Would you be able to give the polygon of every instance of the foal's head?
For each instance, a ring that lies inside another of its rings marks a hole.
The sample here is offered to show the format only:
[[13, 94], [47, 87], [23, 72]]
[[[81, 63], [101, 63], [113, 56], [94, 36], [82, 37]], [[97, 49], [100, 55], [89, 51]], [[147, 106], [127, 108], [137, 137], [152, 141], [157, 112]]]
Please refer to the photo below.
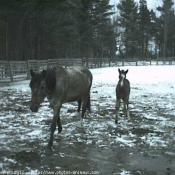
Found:
[[30, 86], [31, 90], [31, 96], [32, 94], [30, 108], [32, 112], [37, 112], [39, 108], [41, 103], [43, 102], [45, 97], [46, 97], [46, 89], [45, 80], [44, 75], [43, 77], [44, 72], [40, 73], [35, 73], [31, 68], [30, 72], [31, 76]]
[[121, 71], [118, 67], [119, 77], [120, 86], [123, 87], [124, 83], [123, 85], [123, 80], [126, 79], [126, 75], [128, 72], [128, 68], [126, 71], [122, 70]]

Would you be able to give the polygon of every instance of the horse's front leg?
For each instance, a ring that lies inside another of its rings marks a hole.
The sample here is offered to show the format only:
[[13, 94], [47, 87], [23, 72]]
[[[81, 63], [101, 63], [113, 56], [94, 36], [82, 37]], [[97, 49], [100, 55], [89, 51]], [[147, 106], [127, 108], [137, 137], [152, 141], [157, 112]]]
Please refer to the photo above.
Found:
[[49, 146], [50, 148], [53, 144], [53, 139], [54, 133], [56, 129], [56, 122], [58, 126], [58, 133], [61, 133], [62, 129], [61, 121], [60, 120], [60, 116], [59, 115], [61, 106], [60, 105], [56, 107], [54, 107], [54, 114], [51, 126], [51, 132], [49, 142]]
[[61, 123], [60, 116], [58, 114], [57, 119], [58, 131], [58, 133], [61, 133], [62, 129], [62, 124]]
[[129, 103], [127, 99], [125, 102], [124, 100], [124, 115], [126, 119], [127, 117], [129, 121], [130, 120], [129, 107]]
[[130, 119], [129, 106], [129, 100], [127, 100], [127, 115], [129, 121]]

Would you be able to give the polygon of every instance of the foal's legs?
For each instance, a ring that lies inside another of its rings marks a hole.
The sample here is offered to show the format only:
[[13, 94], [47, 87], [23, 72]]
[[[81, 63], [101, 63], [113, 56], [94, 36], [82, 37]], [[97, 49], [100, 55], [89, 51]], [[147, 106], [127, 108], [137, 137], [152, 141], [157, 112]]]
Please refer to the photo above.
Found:
[[129, 121], [130, 119], [129, 108], [129, 104], [128, 100], [124, 100], [123, 102], [124, 108], [124, 113], [125, 119], [127, 116]]
[[116, 115], [115, 122], [117, 125], [118, 121], [119, 113], [120, 103], [120, 99], [118, 97], [116, 100]]
[[126, 110], [128, 119], [129, 121], [130, 119], [129, 106], [129, 100], [127, 100], [127, 112]]
[[128, 117], [127, 116], [127, 105], [125, 99], [123, 102], [123, 106], [124, 118]]

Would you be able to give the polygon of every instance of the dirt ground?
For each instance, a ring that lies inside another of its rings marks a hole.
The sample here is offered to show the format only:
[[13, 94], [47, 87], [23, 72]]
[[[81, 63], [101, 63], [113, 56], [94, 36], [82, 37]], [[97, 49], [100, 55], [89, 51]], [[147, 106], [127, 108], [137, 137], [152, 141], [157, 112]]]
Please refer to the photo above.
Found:
[[[56, 131], [53, 149], [48, 149], [47, 144], [49, 139], [50, 127], [52, 116], [52, 112], [47, 101], [44, 102], [38, 113], [31, 113], [29, 109], [30, 91], [25, 91], [13, 89], [10, 86], [0, 92], [1, 99], [0, 110], [0, 172], [6, 174], [13, 172], [24, 174], [92, 174], [108, 175], [112, 174], [123, 175], [171, 175], [175, 174], [175, 147], [174, 130], [175, 116], [166, 111], [172, 110], [164, 108], [164, 105], [160, 105], [150, 99], [148, 104], [145, 102], [149, 96], [142, 95], [142, 103], [137, 101], [133, 96], [130, 101], [131, 121], [127, 121], [125, 126], [121, 110], [121, 115], [118, 126], [114, 124], [115, 112], [115, 102], [114, 97], [100, 93], [100, 87], [93, 87], [91, 103], [92, 103], [92, 113], [84, 120], [83, 129], [76, 127], [79, 119], [75, 112], [77, 108], [77, 103], [66, 104], [62, 107], [61, 114], [61, 118], [63, 127], [63, 131], [59, 136]], [[162, 116], [157, 118], [153, 117], [145, 117], [147, 113]], [[163, 98], [164, 101], [168, 100], [168, 95], [166, 96], [158, 97], [157, 102]], [[133, 89], [134, 92], [139, 89]]]

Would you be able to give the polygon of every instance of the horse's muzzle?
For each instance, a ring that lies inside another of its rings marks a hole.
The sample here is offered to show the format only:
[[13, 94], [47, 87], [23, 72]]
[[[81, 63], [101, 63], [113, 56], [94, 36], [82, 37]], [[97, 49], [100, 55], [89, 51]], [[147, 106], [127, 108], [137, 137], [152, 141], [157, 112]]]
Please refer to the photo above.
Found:
[[38, 112], [39, 106], [37, 104], [31, 103], [30, 106], [30, 110], [33, 112]]

